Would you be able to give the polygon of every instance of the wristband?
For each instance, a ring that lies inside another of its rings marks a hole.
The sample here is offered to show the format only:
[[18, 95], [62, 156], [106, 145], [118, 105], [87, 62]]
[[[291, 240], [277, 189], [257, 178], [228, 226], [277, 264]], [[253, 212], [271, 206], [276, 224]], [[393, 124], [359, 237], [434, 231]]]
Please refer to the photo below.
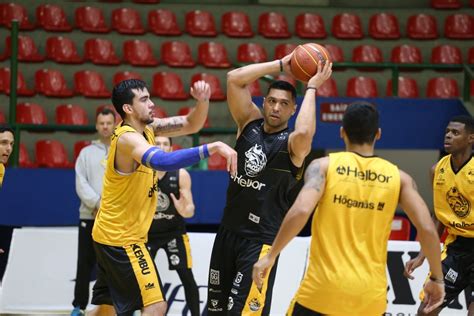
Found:
[[315, 91], [316, 92], [317, 92], [317, 88], [312, 86], [309, 86], [305, 89], [307, 90], [314, 89]]
[[281, 59], [279, 61], [280, 68], [280, 72], [283, 72], [283, 63]]
[[440, 284], [444, 284], [444, 280], [442, 279], [438, 279], [430, 275], [429, 279], [434, 282]]

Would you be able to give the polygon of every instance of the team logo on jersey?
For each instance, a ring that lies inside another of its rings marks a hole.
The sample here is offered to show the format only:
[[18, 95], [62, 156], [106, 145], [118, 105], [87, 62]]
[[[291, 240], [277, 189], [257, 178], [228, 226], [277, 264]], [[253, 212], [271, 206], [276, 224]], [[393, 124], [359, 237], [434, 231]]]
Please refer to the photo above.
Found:
[[212, 285], [220, 285], [220, 271], [218, 270], [210, 269], [209, 279], [209, 283]]
[[256, 144], [245, 152], [245, 172], [247, 176], [252, 177], [256, 177], [265, 167], [267, 162], [267, 158], [265, 154], [262, 149], [262, 146]]
[[170, 200], [167, 194], [164, 193], [160, 190], [158, 194], [158, 199], [157, 212], [162, 212], [167, 211], [170, 205]]
[[257, 311], [261, 308], [261, 304], [257, 298], [252, 298], [252, 299], [249, 303], [249, 307], [251, 311]]
[[170, 261], [173, 266], [175, 266], [179, 264], [180, 262], [180, 260], [178, 256], [174, 254], [170, 256]]
[[234, 302], [233, 298], [229, 296], [227, 309], [230, 311], [233, 307], [234, 306]]
[[447, 202], [454, 213], [460, 218], [464, 218], [468, 216], [470, 212], [470, 203], [459, 191], [456, 187], [452, 187], [448, 191], [446, 195], [446, 198]]

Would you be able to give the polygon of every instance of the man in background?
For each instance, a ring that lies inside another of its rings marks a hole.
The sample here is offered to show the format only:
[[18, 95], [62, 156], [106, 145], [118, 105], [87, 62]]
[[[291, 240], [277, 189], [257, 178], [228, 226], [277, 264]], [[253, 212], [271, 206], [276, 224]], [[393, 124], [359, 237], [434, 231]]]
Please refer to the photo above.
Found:
[[74, 308], [70, 316], [84, 315], [89, 301], [89, 288], [92, 272], [96, 263], [96, 258], [92, 242], [92, 229], [97, 211], [99, 207], [104, 173], [112, 135], [115, 123], [115, 113], [110, 109], [105, 108], [96, 115], [96, 129], [100, 138], [88, 146], [82, 149], [77, 159], [75, 167], [76, 177], [76, 191], [81, 201], [79, 212], [80, 220], [78, 237], [78, 248], [77, 269], [75, 282], [74, 297], [72, 304]]

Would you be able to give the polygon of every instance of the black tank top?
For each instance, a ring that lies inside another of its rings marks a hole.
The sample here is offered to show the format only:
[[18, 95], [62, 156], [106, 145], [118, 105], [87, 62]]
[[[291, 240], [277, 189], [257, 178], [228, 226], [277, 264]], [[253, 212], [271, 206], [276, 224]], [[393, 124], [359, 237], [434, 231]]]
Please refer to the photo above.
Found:
[[177, 212], [170, 195], [172, 192], [179, 200], [179, 171], [172, 171], [166, 173], [158, 182], [158, 201], [156, 210], [152, 224], [149, 231], [149, 235], [180, 235], [186, 233], [184, 218]]
[[300, 178], [303, 168], [298, 168], [292, 163], [288, 150], [288, 138], [290, 133], [288, 129], [270, 134], [265, 133], [263, 129], [263, 118], [248, 123], [237, 140], [235, 148], [238, 154], [238, 176], [230, 178], [222, 223], [224, 227], [246, 238], [258, 240], [268, 244], [272, 243], [278, 231], [282, 221], [293, 201], [290, 197], [290, 192]]

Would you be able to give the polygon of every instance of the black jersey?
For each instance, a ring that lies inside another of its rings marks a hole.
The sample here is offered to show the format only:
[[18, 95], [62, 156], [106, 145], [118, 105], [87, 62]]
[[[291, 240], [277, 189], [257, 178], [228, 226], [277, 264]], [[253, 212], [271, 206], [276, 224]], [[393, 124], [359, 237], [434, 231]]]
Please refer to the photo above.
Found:
[[152, 224], [149, 231], [149, 234], [154, 235], [166, 235], [175, 234], [179, 235], [186, 232], [184, 219], [177, 211], [171, 198], [170, 194], [173, 193], [178, 200], [180, 196], [179, 191], [179, 171], [172, 171], [166, 173], [158, 182], [158, 201], [156, 210]]
[[290, 133], [288, 128], [272, 134], [265, 133], [263, 127], [263, 118], [248, 123], [237, 140], [235, 148], [238, 154], [238, 172], [236, 176], [230, 178], [222, 224], [227, 228], [246, 238], [255, 239], [271, 244], [277, 233], [284, 217], [293, 202], [290, 198], [290, 191], [301, 177], [302, 168], [298, 168], [292, 163], [288, 150], [288, 138]]

